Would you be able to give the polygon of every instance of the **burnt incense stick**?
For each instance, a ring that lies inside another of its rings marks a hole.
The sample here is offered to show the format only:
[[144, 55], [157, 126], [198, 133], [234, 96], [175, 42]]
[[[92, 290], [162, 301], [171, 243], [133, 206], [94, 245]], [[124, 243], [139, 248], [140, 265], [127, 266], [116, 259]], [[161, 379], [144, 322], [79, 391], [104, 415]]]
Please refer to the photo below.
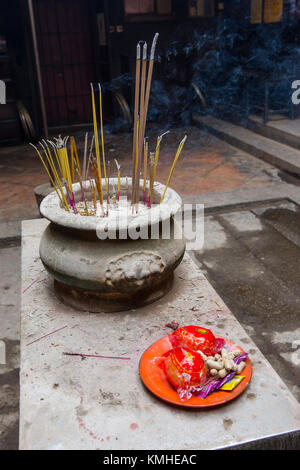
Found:
[[90, 188], [93, 202], [95, 214], [96, 214], [97, 208], [97, 204], [96, 191], [94, 182], [91, 178], [89, 181], [90, 181]]
[[58, 156], [57, 150], [54, 143], [52, 141], [48, 140], [47, 141], [52, 147], [56, 158], [56, 162], [57, 162], [59, 168], [60, 174], [62, 174], [62, 170], [60, 160]]
[[82, 176], [81, 168], [79, 162], [78, 154], [76, 144], [75, 139], [72, 135], [70, 138], [71, 162], [71, 167], [72, 183], [74, 183], [75, 177], [75, 163], [76, 161], [76, 165], [81, 176]]
[[103, 197], [102, 186], [99, 178], [99, 174], [96, 161], [97, 160], [93, 159], [91, 161], [91, 166], [94, 178], [95, 183], [97, 190], [99, 200], [102, 212], [102, 215], [105, 216], [105, 213], [103, 205]]
[[57, 184], [59, 184], [60, 180], [55, 166], [53, 161], [51, 153], [49, 148], [46, 143], [46, 146], [43, 145], [42, 142], [39, 142], [39, 144], [42, 148], [48, 162], [50, 168], [55, 180], [56, 180]]
[[155, 153], [155, 157], [154, 174], [154, 183], [156, 179], [156, 177], [157, 167], [159, 158], [160, 148], [161, 142], [163, 137], [171, 131], [166, 131], [166, 132], [157, 137], [157, 143]]
[[133, 141], [132, 164], [132, 182], [131, 199], [132, 204], [133, 202], [133, 197], [135, 177], [136, 169], [137, 147], [137, 131], [138, 127], [137, 126], [139, 106], [139, 98], [140, 76], [141, 50], [140, 45], [138, 42], [136, 50], [136, 67], [135, 90], [135, 97], [134, 114], [133, 137]]
[[[59, 181], [58, 187], [59, 185], [59, 190], [58, 189], [51, 175], [47, 166], [42, 157], [40, 152], [36, 146], [31, 143], [28, 144], [33, 147], [36, 151], [40, 159], [53, 186], [62, 205], [65, 209], [66, 211], [70, 211], [67, 201], [64, 194], [63, 189]], [[59, 192], [60, 191], [61, 195]]]
[[147, 204], [148, 208], [151, 208], [153, 195], [154, 177], [154, 172], [155, 158], [155, 154], [154, 152], [150, 152], [150, 161], [149, 165], [150, 169], [150, 178], [148, 194], [148, 199]]
[[169, 184], [174, 170], [175, 166], [180, 154], [185, 142], [187, 138], [187, 136], [185, 136], [180, 143], [176, 154], [171, 168], [167, 182], [165, 186], [165, 189], [160, 201], [160, 203], [162, 203]]
[[76, 168], [76, 171], [78, 175], [82, 194], [82, 201], [84, 202], [85, 210], [85, 215], [87, 216], [89, 215], [87, 203], [84, 192], [83, 183], [82, 178], [78, 170], [78, 168]]
[[92, 154], [93, 145], [94, 141], [94, 135], [92, 138], [90, 149], [88, 161], [86, 173], [85, 179], [87, 179], [88, 178], [89, 170]]
[[114, 158], [117, 168], [118, 184], [117, 195], [117, 199], [119, 202], [120, 196], [120, 166], [117, 160], [115, 159]]

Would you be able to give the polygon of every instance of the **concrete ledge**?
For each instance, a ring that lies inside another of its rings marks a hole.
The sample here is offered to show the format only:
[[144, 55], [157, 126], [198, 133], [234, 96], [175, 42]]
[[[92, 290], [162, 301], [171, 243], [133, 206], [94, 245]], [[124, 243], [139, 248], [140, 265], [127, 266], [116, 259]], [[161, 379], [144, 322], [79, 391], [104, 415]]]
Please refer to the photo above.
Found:
[[276, 141], [294, 148], [300, 151], [300, 124], [299, 120], [292, 120], [284, 119], [277, 121], [270, 121], [266, 124], [263, 123], [261, 118], [259, 118], [256, 116], [250, 116], [248, 123], [248, 128], [253, 131], [265, 137]]
[[[44, 270], [38, 257], [39, 239], [48, 222], [44, 220], [33, 220], [22, 223], [22, 295], [20, 401], [20, 449], [98, 449], [102, 450], [119, 449], [212, 449], [229, 448], [279, 436], [298, 433], [300, 426], [300, 406], [283, 382], [189, 256], [187, 254], [175, 273], [174, 288], [162, 299], [144, 308], [113, 314], [91, 314], [75, 311], [61, 304], [54, 295], [52, 281]], [[201, 324], [210, 328], [217, 334], [230, 338], [249, 351], [253, 366], [253, 377], [246, 391], [235, 400], [220, 407], [208, 410], [188, 410], [170, 406], [149, 393], [142, 384], [139, 375], [139, 360], [144, 350], [152, 343], [170, 332], [165, 323], [175, 320], [181, 324]], [[71, 352], [117, 356], [127, 356], [129, 360], [86, 358], [67, 356], [63, 352]]]
[[290, 173], [296, 174], [300, 176], [300, 151], [278, 142], [275, 142], [263, 136], [244, 128], [223, 120], [210, 116], [202, 116], [194, 114], [193, 117], [194, 122], [211, 133], [232, 145], [276, 166], [281, 169]]

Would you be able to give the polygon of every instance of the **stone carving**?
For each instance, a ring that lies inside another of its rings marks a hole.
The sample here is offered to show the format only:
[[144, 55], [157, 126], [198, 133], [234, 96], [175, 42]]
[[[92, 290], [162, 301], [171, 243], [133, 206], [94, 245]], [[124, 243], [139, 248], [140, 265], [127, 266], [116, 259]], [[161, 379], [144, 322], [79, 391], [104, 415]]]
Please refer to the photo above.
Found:
[[165, 271], [166, 266], [160, 255], [155, 253], [144, 251], [136, 251], [122, 256], [110, 262], [105, 273], [106, 284], [112, 287], [115, 287], [122, 291], [127, 290], [133, 287], [139, 287], [149, 283], [156, 277]]

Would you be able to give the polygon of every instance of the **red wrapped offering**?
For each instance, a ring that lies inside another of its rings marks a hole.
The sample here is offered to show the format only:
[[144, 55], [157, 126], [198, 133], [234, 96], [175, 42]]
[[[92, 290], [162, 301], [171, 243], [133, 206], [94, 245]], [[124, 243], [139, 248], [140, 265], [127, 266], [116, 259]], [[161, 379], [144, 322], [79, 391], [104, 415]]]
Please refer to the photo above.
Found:
[[224, 340], [220, 341], [218, 338], [217, 340], [210, 330], [203, 327], [195, 326], [191, 325], [191, 326], [180, 327], [173, 332], [170, 336], [170, 340], [173, 347], [180, 346], [189, 348], [195, 351], [201, 350], [205, 355], [210, 356], [214, 355], [219, 352], [222, 348], [224, 344]]
[[188, 348], [178, 347], [172, 349], [165, 362], [165, 372], [169, 381], [178, 392], [180, 397], [184, 397], [188, 398], [191, 394], [191, 389], [198, 387], [206, 381], [207, 370], [203, 361], [198, 353]]

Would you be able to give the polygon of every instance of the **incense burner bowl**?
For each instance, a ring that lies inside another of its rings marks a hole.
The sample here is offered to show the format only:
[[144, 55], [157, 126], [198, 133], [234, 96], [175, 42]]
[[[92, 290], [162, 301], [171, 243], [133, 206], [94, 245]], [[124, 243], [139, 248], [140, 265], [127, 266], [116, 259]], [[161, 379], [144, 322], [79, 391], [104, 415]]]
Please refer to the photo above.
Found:
[[[121, 177], [121, 196], [119, 205], [110, 204], [109, 217], [93, 216], [85, 216], [64, 211], [55, 192], [47, 196], [42, 202], [40, 208], [41, 214], [50, 221], [42, 236], [40, 244], [40, 257], [46, 269], [54, 279], [54, 288], [58, 298], [68, 305], [81, 311], [100, 312], [125, 311], [151, 303], [163, 296], [171, 289], [174, 270], [182, 260], [185, 250], [185, 242], [181, 233], [181, 228], [174, 219], [174, 214], [181, 209], [181, 197], [171, 188], [167, 189], [163, 202], [158, 204], [166, 186], [159, 183], [154, 184], [153, 206], [148, 210], [141, 202], [137, 213], [132, 213], [132, 207], [127, 211], [121, 209], [121, 200], [127, 207], [126, 186], [126, 179]], [[75, 200], [80, 200], [80, 184], [73, 184]], [[88, 181], [86, 187], [86, 200], [92, 200]], [[128, 191], [131, 192], [131, 180], [128, 180]], [[118, 182], [111, 179], [112, 185]], [[103, 189], [105, 184], [103, 179]]]

